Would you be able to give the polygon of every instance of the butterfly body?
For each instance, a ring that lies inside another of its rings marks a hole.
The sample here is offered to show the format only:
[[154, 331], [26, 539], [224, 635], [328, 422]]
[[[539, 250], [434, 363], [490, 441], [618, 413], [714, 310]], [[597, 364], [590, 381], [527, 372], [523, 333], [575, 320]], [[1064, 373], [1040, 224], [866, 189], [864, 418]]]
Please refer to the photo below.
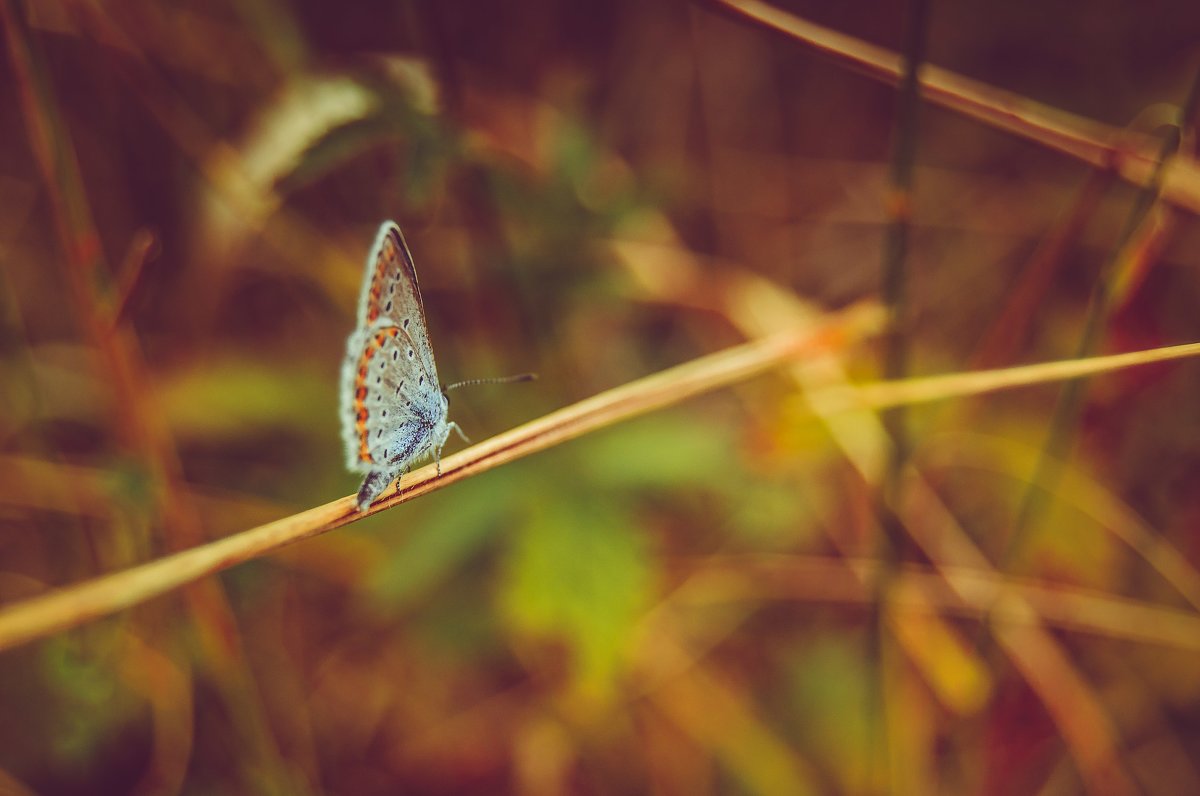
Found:
[[448, 420], [448, 399], [440, 384], [428, 336], [421, 296], [412, 257], [396, 223], [383, 223], [367, 261], [358, 314], [358, 327], [349, 337], [342, 370], [341, 415], [348, 469], [365, 475], [357, 500], [358, 510], [365, 510], [388, 486], [416, 462], [431, 455], [440, 463], [440, 452], [455, 424]]

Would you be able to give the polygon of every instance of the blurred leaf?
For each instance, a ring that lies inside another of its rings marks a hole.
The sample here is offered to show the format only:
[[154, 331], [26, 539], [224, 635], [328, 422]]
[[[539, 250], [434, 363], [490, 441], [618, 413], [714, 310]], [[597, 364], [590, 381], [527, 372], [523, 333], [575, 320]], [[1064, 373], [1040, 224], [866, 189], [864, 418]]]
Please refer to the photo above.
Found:
[[685, 410], [660, 413], [607, 430], [583, 443], [581, 454], [583, 471], [581, 479], [601, 490], [626, 490], [649, 491], [668, 489], [693, 489], [725, 484], [731, 478], [740, 480], [743, 474], [732, 466], [737, 453], [732, 444], [730, 425], [697, 419], [696, 415]]
[[[408, 159], [410, 179], [405, 182], [405, 192], [413, 191], [422, 196], [429, 194], [440, 181], [445, 165], [457, 151], [458, 137], [412, 99], [409, 94], [384, 83], [361, 87], [370, 91], [373, 98], [368, 112], [333, 125], [309, 141], [284, 170], [275, 173], [275, 189], [282, 195], [287, 195], [332, 172], [347, 161], [374, 147], [387, 143], [401, 143], [410, 150]], [[428, 86], [415, 93], [432, 92], [433, 88]]]
[[333, 394], [327, 376], [306, 371], [290, 371], [266, 368], [262, 363], [230, 359], [202, 363], [176, 373], [158, 384], [158, 401], [169, 425], [178, 436], [225, 437], [251, 430], [256, 431], [283, 426], [310, 429], [315, 408], [328, 407], [329, 423], [334, 424], [336, 417], [332, 404]]
[[367, 589], [375, 599], [394, 610], [403, 608], [447, 576], [489, 540], [496, 529], [511, 521], [515, 507], [526, 500], [521, 486], [524, 481], [512, 468], [503, 468], [456, 485], [451, 491], [432, 494], [422, 500], [424, 511], [410, 513], [402, 511], [389, 512], [389, 518], [409, 516], [415, 520], [411, 525], [403, 524], [399, 529], [405, 536], [371, 575]]
[[698, 414], [685, 409], [651, 416], [613, 428], [581, 443], [582, 466], [576, 469], [583, 480], [610, 494], [622, 491], [642, 495], [669, 491], [694, 496], [703, 493], [715, 493], [728, 511], [728, 530], [743, 540], [769, 549], [786, 549], [814, 535], [816, 518], [823, 510], [816, 482], [809, 488], [794, 488], [798, 480], [788, 472], [783, 479], [761, 474], [752, 478], [737, 464], [742, 455], [732, 439], [735, 427], [725, 422], [698, 420]]
[[142, 462], [122, 457], [114, 462], [107, 478], [112, 499], [127, 507], [142, 510], [153, 505], [155, 481]]
[[816, 537], [828, 509], [825, 505], [828, 501], [822, 493], [823, 485], [814, 479], [772, 478], [765, 476], [744, 485], [731, 502], [729, 527], [739, 539], [754, 546], [758, 550], [789, 550]]
[[219, 252], [261, 226], [263, 222], [280, 204], [274, 189], [276, 182], [294, 169], [302, 154], [329, 131], [370, 115], [377, 107], [377, 97], [358, 80], [349, 76], [294, 75], [279, 93], [259, 110], [247, 136], [236, 148], [214, 147], [204, 168], [212, 183], [200, 213], [198, 239]]
[[596, 143], [592, 137], [576, 118], [560, 118], [560, 123], [555, 125], [554, 134], [553, 172], [574, 185], [577, 189], [589, 176], [599, 155]]
[[80, 655], [76, 645], [69, 640], [53, 639], [45, 646], [45, 661], [48, 675], [60, 688], [60, 695], [71, 706], [60, 715], [60, 723], [54, 737], [57, 753], [68, 759], [84, 760], [97, 745], [99, 739], [112, 729], [113, 715], [105, 708], [111, 708], [117, 689], [115, 674], [105, 663]]
[[816, 640], [807, 650], [796, 650], [797, 660], [790, 672], [789, 694], [790, 712], [797, 717], [814, 759], [823, 760], [828, 770], [836, 776], [842, 788], [848, 792], [862, 792], [863, 786], [872, 781], [872, 775], [867, 773], [870, 747], [870, 722], [878, 719], [871, 714], [870, 678], [874, 676], [862, 653], [862, 647], [853, 646], [853, 636], [831, 637]]
[[515, 536], [501, 587], [500, 606], [511, 625], [520, 633], [563, 640], [571, 652], [576, 685], [583, 692], [603, 696], [611, 691], [634, 626], [648, 602], [652, 578], [644, 543], [633, 519], [612, 505], [581, 500], [568, 503], [546, 496]]

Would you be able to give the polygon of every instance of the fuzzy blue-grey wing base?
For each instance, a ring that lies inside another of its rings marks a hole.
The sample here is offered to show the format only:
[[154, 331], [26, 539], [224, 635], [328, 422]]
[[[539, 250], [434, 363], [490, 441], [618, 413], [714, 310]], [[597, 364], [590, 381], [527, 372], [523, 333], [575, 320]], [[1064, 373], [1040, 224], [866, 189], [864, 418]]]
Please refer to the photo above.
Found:
[[439, 424], [433, 420], [420, 417], [401, 424], [389, 437], [388, 454], [384, 468], [370, 470], [364, 478], [358, 494], [358, 510], [363, 511], [399, 476], [408, 471], [415, 462], [431, 454], [438, 456], [445, 439], [447, 429], [444, 420]]

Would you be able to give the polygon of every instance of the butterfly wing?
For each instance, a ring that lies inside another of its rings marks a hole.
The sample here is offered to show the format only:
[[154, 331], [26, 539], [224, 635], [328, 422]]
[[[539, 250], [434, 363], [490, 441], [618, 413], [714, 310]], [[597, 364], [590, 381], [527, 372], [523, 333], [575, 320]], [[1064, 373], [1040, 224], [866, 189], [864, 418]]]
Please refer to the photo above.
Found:
[[391, 221], [386, 221], [381, 226], [367, 260], [359, 306], [358, 321], [359, 328], [368, 328], [378, 325], [398, 326], [410, 339], [412, 346], [426, 373], [437, 384], [437, 373], [428, 334], [422, 299], [413, 259], [398, 225]]
[[341, 385], [343, 434], [348, 468], [366, 474], [358, 496], [359, 510], [364, 509], [416, 460], [442, 446], [449, 428], [446, 421], [447, 403], [439, 385], [413, 260], [398, 226], [389, 221], [382, 225], [367, 261], [358, 316], [359, 326], [348, 340]]
[[342, 374], [342, 426], [348, 469], [359, 472], [395, 468], [401, 470], [426, 451], [434, 430], [445, 424], [446, 403], [434, 376], [427, 374], [412, 337], [399, 326], [378, 326], [356, 330], [349, 339]]

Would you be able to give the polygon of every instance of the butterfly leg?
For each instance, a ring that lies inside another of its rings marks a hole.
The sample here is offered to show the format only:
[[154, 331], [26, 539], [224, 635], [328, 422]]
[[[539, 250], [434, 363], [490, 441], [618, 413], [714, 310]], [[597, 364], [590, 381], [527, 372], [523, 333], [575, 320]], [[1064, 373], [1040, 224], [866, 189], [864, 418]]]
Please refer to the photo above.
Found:
[[453, 429], [463, 441], [465, 444], [470, 444], [470, 439], [465, 434], [456, 422], [448, 422], [448, 429]]

